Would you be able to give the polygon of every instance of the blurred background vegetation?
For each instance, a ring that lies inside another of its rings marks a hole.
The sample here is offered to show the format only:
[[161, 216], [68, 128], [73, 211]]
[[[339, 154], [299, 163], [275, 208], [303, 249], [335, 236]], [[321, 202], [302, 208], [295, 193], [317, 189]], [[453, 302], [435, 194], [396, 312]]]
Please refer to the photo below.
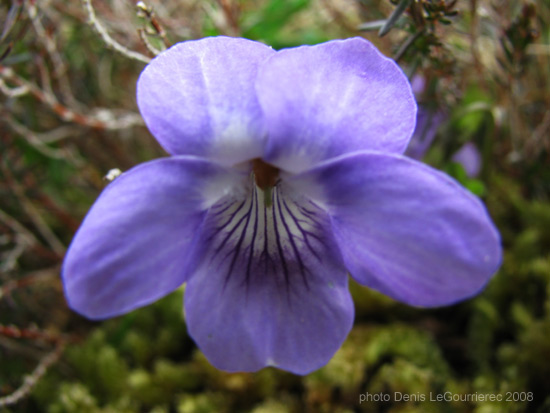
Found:
[[[275, 413], [292, 412], [477, 412], [550, 412], [550, 3], [546, 0], [456, 0], [150, 0], [144, 3], [127, 0], [1, 0], [0, 11], [0, 412], [93, 413], [121, 412], [188, 413], [231, 412]], [[252, 38], [280, 48], [360, 35], [374, 42], [385, 54], [396, 59], [408, 76], [423, 84], [416, 91], [421, 109], [431, 115], [431, 127], [417, 131], [417, 140], [429, 129], [434, 133], [418, 158], [449, 173], [484, 200], [502, 235], [505, 254], [502, 267], [481, 296], [455, 306], [432, 310], [410, 308], [360, 286], [352, 285], [356, 306], [356, 324], [345, 344], [328, 365], [304, 378], [270, 368], [254, 374], [227, 374], [213, 369], [188, 337], [182, 315], [182, 290], [151, 306], [105, 323], [92, 323], [69, 311], [65, 303], [59, 276], [62, 257], [83, 216], [108, 181], [103, 177], [114, 167], [125, 171], [138, 163], [166, 155], [145, 128], [135, 105], [135, 84], [141, 69], [154, 54], [175, 42], [220, 34]], [[512, 400], [500, 402], [476, 401], [437, 402], [395, 399], [394, 394], [442, 394], [447, 391], [457, 395], [496, 394]], [[455, 156], [466, 143], [478, 155], [477, 172]], [[361, 394], [392, 394], [391, 401], [361, 402]]]

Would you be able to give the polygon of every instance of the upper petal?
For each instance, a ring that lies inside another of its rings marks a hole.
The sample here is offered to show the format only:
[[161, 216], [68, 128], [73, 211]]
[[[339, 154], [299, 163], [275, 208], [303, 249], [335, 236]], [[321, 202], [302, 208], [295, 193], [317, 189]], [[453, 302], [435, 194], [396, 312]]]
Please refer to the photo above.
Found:
[[436, 306], [450, 304], [473, 295], [481, 290], [500, 265], [502, 254], [499, 235], [483, 205], [478, 199], [447, 176], [421, 163], [396, 155], [362, 152], [330, 161], [295, 178], [292, 182], [301, 191], [323, 202], [332, 218], [334, 234], [351, 275], [358, 281], [406, 303], [421, 306]]
[[265, 134], [262, 112], [255, 94], [254, 86], [258, 65], [275, 51], [263, 44], [244, 39], [221, 37], [215, 37], [179, 43], [159, 55], [143, 71], [139, 79], [137, 89], [137, 100], [139, 108], [150, 131], [170, 154], [186, 154], [202, 156], [225, 165], [230, 165], [261, 156], [263, 150]]
[[321, 209], [278, 186], [273, 189], [273, 204], [267, 207], [262, 192], [252, 187], [246, 198], [228, 196], [212, 209], [205, 220], [199, 249], [202, 259], [187, 284], [184, 299], [187, 325], [190, 334], [213, 365], [221, 369], [231, 371], [255, 371], [267, 366], [274, 366], [300, 374], [305, 374], [326, 364], [343, 342], [353, 323], [353, 305], [347, 286], [347, 274], [338, 249], [331, 234], [329, 219]]
[[232, 175], [223, 168], [203, 160], [189, 157], [178, 157], [149, 162], [124, 173], [106, 188], [88, 213], [69, 248], [64, 261], [62, 275], [66, 296], [71, 308], [90, 318], [105, 318], [123, 313], [152, 302], [175, 289], [185, 281], [190, 263], [189, 254], [206, 210], [238, 180], [238, 176]]
[[333, 41], [313, 46], [305, 46], [279, 51], [263, 63], [258, 74], [257, 83], [258, 96], [264, 111], [269, 138], [264, 159], [280, 168], [293, 172], [303, 171], [324, 160], [358, 150], [378, 150], [396, 153], [403, 153], [414, 129], [416, 112], [416, 106], [409, 82], [398, 66], [391, 60], [385, 57], [369, 42], [360, 38]]

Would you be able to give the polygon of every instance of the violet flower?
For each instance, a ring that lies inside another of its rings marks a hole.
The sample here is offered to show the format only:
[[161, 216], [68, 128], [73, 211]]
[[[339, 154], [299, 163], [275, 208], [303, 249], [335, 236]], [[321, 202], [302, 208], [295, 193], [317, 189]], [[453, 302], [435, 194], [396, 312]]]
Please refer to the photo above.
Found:
[[482, 158], [480, 153], [475, 144], [471, 142], [467, 142], [452, 156], [452, 160], [462, 165], [466, 174], [469, 178], [473, 178], [478, 176], [481, 170], [482, 162]]
[[417, 115], [416, 126], [405, 153], [405, 155], [417, 160], [422, 160], [431, 146], [440, 126], [446, 119], [445, 113], [440, 110], [429, 109], [419, 104]]
[[[417, 160], [422, 160], [428, 150], [432, 144], [440, 126], [447, 118], [446, 114], [440, 109], [436, 109], [419, 103], [417, 113], [416, 126], [405, 152], [405, 155]], [[411, 86], [413, 93], [417, 100], [421, 100], [426, 88], [426, 79], [421, 75], [415, 75], [411, 80]]]
[[429, 307], [451, 304], [480, 292], [498, 266], [502, 257], [499, 236], [482, 203], [448, 176], [402, 155], [415, 125], [416, 106], [408, 81], [396, 64], [379, 53], [369, 42], [359, 38], [276, 51], [260, 43], [242, 39], [219, 37], [179, 43], [155, 58], [140, 75], [137, 94], [139, 108], [151, 132], [172, 156], [135, 167], [109, 184], [86, 216], [68, 251], [62, 272], [67, 299], [72, 309], [94, 320], [112, 317], [153, 302], [185, 283], [184, 307], [188, 331], [213, 365], [226, 371], [254, 371], [270, 365], [302, 375], [323, 366], [341, 346], [353, 324], [354, 310], [348, 287], [348, 271], [355, 280], [407, 304]]

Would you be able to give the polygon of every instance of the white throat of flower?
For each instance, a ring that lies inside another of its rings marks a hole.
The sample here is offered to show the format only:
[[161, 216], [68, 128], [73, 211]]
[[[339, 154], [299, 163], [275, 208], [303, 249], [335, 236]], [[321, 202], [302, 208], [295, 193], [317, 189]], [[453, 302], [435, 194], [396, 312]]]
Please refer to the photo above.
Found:
[[245, 191], [223, 197], [209, 211], [205, 224], [211, 250], [209, 267], [211, 271], [225, 271], [226, 284], [232, 277], [242, 277], [243, 286], [258, 282], [255, 277], [276, 277], [279, 285], [286, 286], [287, 291], [296, 282], [304, 283], [307, 289], [309, 276], [308, 261], [321, 259], [320, 251], [326, 248], [323, 229], [327, 223], [326, 213], [310, 200], [299, 195], [279, 178], [279, 169], [256, 158], [252, 163], [252, 171]]

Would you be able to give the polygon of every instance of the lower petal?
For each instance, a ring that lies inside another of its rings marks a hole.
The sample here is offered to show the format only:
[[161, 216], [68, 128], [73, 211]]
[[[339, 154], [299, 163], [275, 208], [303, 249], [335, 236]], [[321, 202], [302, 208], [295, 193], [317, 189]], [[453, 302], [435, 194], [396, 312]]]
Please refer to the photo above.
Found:
[[405, 303], [421, 306], [437, 306], [450, 304], [474, 295], [482, 289], [500, 265], [502, 254], [499, 235], [482, 203], [474, 196], [449, 177], [425, 165], [401, 156], [370, 152], [360, 152], [330, 161], [291, 180], [296, 189], [322, 203], [332, 218], [334, 234], [351, 275], [360, 282]]
[[273, 189], [272, 205], [266, 207], [262, 192], [253, 187], [246, 199], [233, 199], [229, 197], [211, 210], [204, 223], [200, 266], [188, 281], [185, 293], [185, 311], [189, 332], [212, 364], [221, 369], [229, 371], [255, 371], [267, 366], [273, 366], [299, 374], [305, 374], [326, 364], [341, 345], [353, 324], [353, 306], [347, 286], [347, 274], [334, 241], [327, 229], [330, 225], [325, 214], [313, 204], [303, 200], [298, 201], [278, 186]]
[[172, 157], [143, 164], [123, 174], [106, 188], [88, 213], [72, 242], [64, 260], [62, 274], [66, 296], [71, 308], [92, 319], [101, 319], [121, 314], [154, 301], [180, 286], [186, 279], [190, 263], [190, 251], [206, 211], [217, 198], [224, 195], [224, 188], [229, 188], [240, 178], [225, 169], [201, 159], [190, 157]]

